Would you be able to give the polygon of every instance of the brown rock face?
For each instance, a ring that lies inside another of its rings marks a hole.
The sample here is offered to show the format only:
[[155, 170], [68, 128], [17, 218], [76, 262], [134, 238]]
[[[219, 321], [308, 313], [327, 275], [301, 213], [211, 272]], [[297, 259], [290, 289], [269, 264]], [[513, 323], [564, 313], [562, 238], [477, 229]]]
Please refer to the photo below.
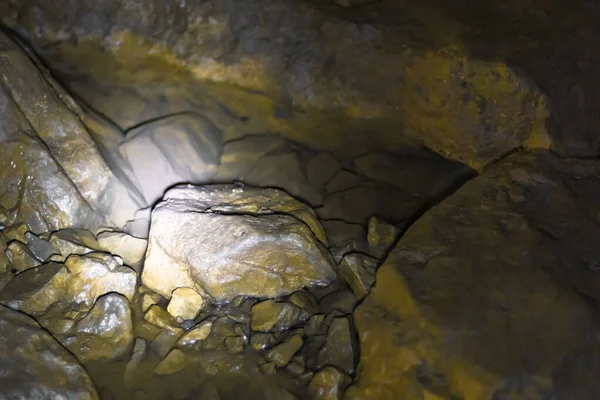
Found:
[[[387, 2], [358, 13], [351, 11], [340, 15], [339, 7], [292, 1], [217, 1], [208, 6], [193, 2], [179, 3], [170, 1], [114, 0], [108, 8], [71, 0], [50, 3], [46, 0], [21, 0], [4, 7], [4, 22], [24, 32], [36, 33], [34, 41], [39, 44], [62, 42], [44, 53], [64, 79], [91, 104], [125, 128], [166, 115], [194, 110], [200, 104], [230, 127], [250, 117], [262, 115], [259, 131], [278, 131], [305, 143], [338, 151], [343, 147], [361, 151], [365, 145], [392, 148], [408, 142], [421, 144], [477, 168], [519, 147], [546, 147], [550, 145], [544, 124], [549, 112], [547, 101], [540, 91], [503, 62], [472, 57], [460, 37], [461, 26], [435, 9], [426, 14], [421, 6], [403, 2]], [[405, 21], [399, 25], [370, 15], [388, 15]], [[87, 77], [86, 83], [74, 77], [75, 70]], [[226, 107], [226, 113], [214, 106], [215, 99]], [[108, 102], [105, 93], [118, 93]], [[76, 47], [68, 44], [67, 38], [80, 44]]]
[[[532, 398], [557, 389], [563, 364], [577, 355], [594, 326], [592, 314], [587, 302], [578, 293], [597, 299], [600, 292], [594, 260], [598, 259], [598, 206], [586, 200], [600, 189], [600, 163], [593, 161], [560, 160], [548, 154], [536, 153], [515, 155], [490, 168], [443, 202], [429, 211], [410, 228], [378, 272], [375, 288], [354, 314], [361, 340], [361, 362], [357, 384], [347, 393], [349, 399], [402, 398], [408, 384], [422, 393], [432, 390], [420, 376], [442, 376], [444, 390], [466, 399], [480, 399], [499, 394]], [[562, 384], [566, 397], [575, 387]], [[521, 376], [522, 386], [515, 385], [515, 375]], [[387, 380], [391, 376], [400, 377], [397, 381]]]

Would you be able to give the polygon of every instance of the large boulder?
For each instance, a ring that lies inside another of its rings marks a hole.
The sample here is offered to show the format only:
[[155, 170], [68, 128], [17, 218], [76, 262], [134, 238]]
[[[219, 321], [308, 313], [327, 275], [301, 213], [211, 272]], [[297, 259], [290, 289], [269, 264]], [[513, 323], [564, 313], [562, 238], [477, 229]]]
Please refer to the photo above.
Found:
[[[546, 153], [515, 154], [487, 170], [423, 216], [407, 231], [378, 272], [374, 290], [354, 313], [361, 342], [361, 361], [356, 385], [347, 392], [347, 399], [408, 399], [440, 393], [469, 400], [488, 398], [538, 398], [560, 393], [559, 398], [597, 398], [600, 388], [595, 380], [586, 378], [598, 373], [598, 363], [580, 364], [587, 352], [598, 347], [597, 327], [588, 301], [600, 299], [600, 282], [596, 260], [600, 259], [599, 210], [595, 200], [600, 192], [600, 162], [593, 160], [562, 160]], [[575, 364], [590, 375], [569, 374]]]
[[174, 290], [180, 287], [188, 287], [207, 294], [217, 302], [229, 301], [239, 295], [246, 295], [264, 298], [281, 296], [312, 285], [325, 286], [335, 278], [331, 257], [320, 239], [325, 240], [323, 230], [311, 209], [280, 191], [232, 185], [220, 185], [197, 187], [188, 185], [171, 189], [153, 211], [149, 243], [142, 275], [144, 285], [168, 298]]
[[77, 400], [82, 399], [91, 400], [100, 399], [91, 380], [86, 371], [70, 353], [64, 348], [46, 331], [39, 326], [33, 319], [21, 313], [4, 306], [0, 305], [0, 398], [7, 399], [59, 399]]
[[24, 222], [36, 233], [72, 226], [93, 228], [105, 224], [123, 225], [132, 217], [139, 205], [139, 198], [115, 176], [104, 159], [90, 133], [81, 121], [82, 110], [78, 109], [75, 103], [35, 61], [35, 57], [6, 35], [0, 32], [0, 106], [2, 110], [0, 121], [0, 143], [2, 150], [2, 178], [0, 188], [3, 209], [10, 210], [7, 225]]

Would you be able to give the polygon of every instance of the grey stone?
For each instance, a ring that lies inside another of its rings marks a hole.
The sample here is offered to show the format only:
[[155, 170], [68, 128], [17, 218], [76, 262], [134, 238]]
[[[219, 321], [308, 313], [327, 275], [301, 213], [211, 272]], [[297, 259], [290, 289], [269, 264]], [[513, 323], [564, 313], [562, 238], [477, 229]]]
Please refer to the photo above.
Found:
[[270, 332], [286, 330], [306, 320], [311, 315], [306, 311], [289, 302], [279, 302], [269, 299], [256, 304], [252, 308], [252, 315], [251, 326], [253, 331]]
[[353, 310], [358, 301], [357, 297], [352, 291], [348, 289], [338, 291], [334, 292], [327, 295], [320, 300], [319, 305], [321, 312], [327, 314], [334, 310], [337, 310], [345, 314], [350, 314]]
[[302, 337], [298, 335], [293, 335], [283, 343], [277, 345], [271, 349], [266, 351], [265, 355], [265, 359], [274, 363], [278, 367], [283, 367], [288, 364], [290, 360], [298, 350], [302, 347], [303, 343]]
[[126, 223], [123, 229], [125, 232], [136, 238], [144, 239], [148, 239], [149, 235], [151, 219], [151, 207], [147, 207], [136, 212], [134, 218]]
[[320, 350], [318, 358], [319, 368], [328, 365], [336, 366], [351, 374], [355, 372], [356, 360], [358, 356], [357, 349], [357, 341], [352, 330], [352, 323], [350, 317], [336, 317], [332, 322], [329, 328], [324, 346]]
[[323, 186], [328, 182], [341, 170], [341, 166], [337, 159], [327, 152], [321, 152], [310, 159], [306, 166], [308, 181], [312, 184], [318, 186]]
[[12, 241], [14, 242], [9, 243], [8, 247], [5, 253], [13, 267], [18, 271], [24, 271], [36, 267], [41, 264], [41, 261], [37, 258], [34, 255], [25, 244], [17, 241]]
[[67, 257], [73, 254], [82, 255], [95, 251], [102, 251], [101, 247], [97, 241], [95, 236], [90, 231], [83, 229], [74, 229], [70, 228], [54, 232], [50, 235], [49, 242], [59, 253], [65, 257]]
[[79, 363], [76, 358], [60, 345], [47, 331], [43, 329], [32, 319], [21, 313], [0, 305], [0, 348], [4, 350], [0, 354], [0, 397], [8, 399], [34, 398], [45, 399], [55, 399], [62, 398], [70, 400], [82, 399], [89, 400], [100, 399], [90, 378], [85, 370]]
[[79, 311], [89, 311], [100, 296], [112, 292], [116, 292], [121, 294], [131, 301], [136, 291], [137, 277], [135, 271], [118, 263], [112, 256], [100, 253], [91, 253], [84, 256], [73, 255], [68, 258], [64, 265], [52, 262], [23, 272], [10, 281], [8, 285], [0, 292], [0, 301], [5, 304], [34, 316], [42, 314], [50, 307], [58, 307], [65, 309], [77, 305]]
[[36, 258], [42, 262], [46, 262], [52, 255], [59, 254], [59, 251], [51, 244], [47, 241], [37, 237], [37, 236], [30, 232], [27, 232], [25, 235], [27, 246], [31, 252]]
[[384, 221], [377, 217], [371, 217], [369, 221], [367, 238], [371, 255], [382, 260], [384, 258], [394, 245], [400, 235], [401, 231], [400, 229], [393, 225]]
[[146, 351], [147, 347], [147, 343], [144, 339], [140, 338], [136, 338], [135, 341], [131, 358], [127, 364], [125, 369], [124, 380], [125, 386], [128, 388], [132, 388], [134, 384], [135, 375], [138, 367], [144, 358]]
[[133, 345], [133, 325], [130, 304], [126, 297], [117, 293], [110, 293], [98, 298], [94, 306], [86, 316], [78, 322], [71, 333], [73, 336], [67, 337], [63, 342], [68, 349], [82, 362], [97, 361], [105, 361], [119, 359], [130, 351]]
[[[150, 239], [142, 276], [145, 285], [166, 297], [170, 297], [173, 290], [179, 287], [190, 287], [200, 292], [204, 291], [217, 302], [229, 301], [240, 295], [260, 297], [274, 297], [289, 294], [305, 286], [326, 285], [335, 277], [328, 252], [310, 230], [322, 233], [322, 229], [311, 210], [278, 190], [218, 185], [205, 187], [185, 186], [169, 191], [163, 201], [153, 211]], [[246, 213], [255, 215], [224, 215]]]
[[209, 119], [195, 114], [187, 114], [163, 118], [137, 127], [128, 133], [125, 140], [119, 147], [121, 155], [127, 160], [132, 167], [136, 180], [146, 200], [146, 205], [151, 205], [161, 198], [166, 190], [177, 183], [205, 183], [216, 174], [222, 149], [221, 138], [221, 132]]
[[137, 271], [140, 271], [142, 266], [148, 242], [144, 239], [137, 238], [122, 232], [105, 231], [97, 235], [97, 239], [98, 245], [100, 249], [111, 254], [121, 257], [126, 265], [131, 267]]
[[345, 255], [339, 266], [339, 271], [340, 275], [350, 287], [352, 289], [358, 300], [362, 300], [370, 291], [375, 282], [376, 268], [379, 262], [378, 260], [363, 254], [355, 253]]
[[323, 221], [323, 226], [326, 232], [330, 246], [330, 250], [336, 261], [339, 263], [345, 254], [353, 252], [369, 253], [369, 246], [367, 242], [367, 231], [363, 225], [354, 223], [349, 223], [342, 221], [331, 220], [329, 221]]

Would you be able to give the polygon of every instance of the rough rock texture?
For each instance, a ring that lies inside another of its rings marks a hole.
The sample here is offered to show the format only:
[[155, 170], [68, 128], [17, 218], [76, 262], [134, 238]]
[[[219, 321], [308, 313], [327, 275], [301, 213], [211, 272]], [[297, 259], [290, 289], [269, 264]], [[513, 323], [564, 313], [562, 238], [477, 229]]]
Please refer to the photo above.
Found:
[[77, 322], [69, 337], [61, 342], [83, 363], [95, 360], [107, 361], [117, 359], [127, 354], [133, 346], [133, 324], [129, 301], [123, 295], [116, 293], [111, 293], [98, 298], [94, 306], [86, 316]]
[[369, 292], [375, 281], [375, 276], [376, 268], [379, 262], [375, 259], [363, 254], [355, 253], [345, 255], [339, 266], [340, 275], [352, 289], [358, 300], [362, 300]]
[[[224, 100], [232, 115], [246, 117], [261, 113], [269, 116], [267, 131], [280, 131], [309, 143], [330, 148], [339, 147], [346, 135], [346, 142], [391, 147], [411, 139], [477, 168], [520, 146], [549, 147], [544, 124], [548, 111], [547, 101], [533, 85], [496, 57], [473, 57], [461, 40], [462, 26], [444, 15], [444, 11], [406, 2], [381, 2], [372, 9], [344, 12], [332, 2], [268, 1], [264, 2], [218, 1], [210, 6], [193, 2], [182, 4], [170, 1], [114, 0], [109, 10], [73, 0], [61, 0], [58, 4], [40, 0], [19, 0], [3, 7], [4, 22], [18, 28], [39, 44], [58, 42], [61, 46], [47, 51], [56, 57], [56, 63], [94, 106], [124, 126], [132, 126], [159, 116], [193, 109], [194, 104], [206, 102], [198, 90], [188, 89], [200, 80], [225, 83], [246, 89], [242, 92], [208, 86], [212, 99]], [[165, 70], [175, 72], [168, 84], [179, 96], [168, 93], [170, 101], [165, 101], [164, 81], [158, 85], [152, 77], [165, 74]], [[356, 119], [350, 126], [354, 132], [343, 135], [343, 122], [331, 123], [322, 130], [316, 119]], [[92, 77], [87, 85], [65, 66], [65, 59], [79, 62], [79, 69]], [[120, 99], [111, 105], [102, 93], [107, 87], [124, 93]], [[364, 129], [363, 120], [375, 120], [380, 129]], [[134, 67], [138, 64], [153, 72], [140, 75]], [[96, 47], [104, 51], [90, 56], [85, 52]], [[72, 42], [82, 44], [78, 50], [68, 43]], [[153, 62], [144, 64], [149, 53]], [[401, 129], [389, 130], [391, 124]]]
[[217, 185], [205, 187], [186, 186], [170, 190], [163, 201], [153, 210], [150, 237], [142, 278], [145, 285], [166, 297], [170, 297], [173, 290], [179, 287], [189, 287], [205, 293], [217, 301], [229, 301], [239, 295], [248, 295], [258, 297], [275, 297], [291, 293], [306, 286], [315, 285], [328, 285], [335, 276], [326, 250], [313, 234], [315, 231], [323, 237], [322, 228], [313, 215], [310, 209], [280, 191]]
[[333, 319], [327, 333], [326, 343], [320, 350], [318, 357], [318, 363], [319, 367], [323, 367], [327, 365], [338, 367], [342, 370], [351, 374], [354, 373], [356, 361], [358, 353], [357, 351], [358, 345], [356, 342], [352, 321], [350, 317], [338, 317]]
[[123, 258], [124, 264], [133, 268], [137, 271], [141, 271], [141, 267], [147, 247], [147, 240], [134, 237], [122, 232], [117, 232], [107, 231], [99, 234], [97, 238], [98, 244], [101, 250], [105, 251]]
[[222, 148], [221, 143], [221, 133], [208, 119], [198, 115], [188, 114], [169, 117], [137, 127], [127, 133], [126, 139], [119, 147], [119, 151], [132, 167], [135, 178], [146, 200], [146, 205], [151, 205], [161, 198], [166, 190], [175, 184], [182, 183], [205, 183], [216, 173]]
[[[586, 298], [598, 299], [600, 291], [596, 261], [600, 255], [596, 244], [600, 236], [597, 205], [590, 201], [600, 190], [600, 163], [594, 160], [560, 160], [549, 154], [533, 153], [510, 156], [464, 186], [456, 193], [429, 211], [410, 228], [378, 272], [376, 287], [354, 314], [361, 340], [361, 362], [357, 384], [348, 394], [348, 399], [402, 398], [406, 386], [394, 383], [405, 379], [414, 383], [415, 370], [423, 377], [440, 377], [449, 393], [467, 399], [513, 396], [533, 398], [561, 390], [563, 398], [574, 398], [582, 383], [564, 378], [563, 368], [586, 351], [584, 342], [597, 347], [593, 317]], [[597, 384], [590, 380], [584, 385], [589, 393], [597, 393]], [[597, 365], [589, 364], [587, 368], [597, 371]], [[418, 386], [421, 393], [432, 388]], [[418, 371], [425, 364], [428, 370]]]
[[59, 263], [52, 262], [23, 272], [12, 279], [9, 283], [0, 293], [0, 302], [14, 308], [35, 316], [42, 314], [51, 307], [66, 309], [75, 304], [79, 311], [86, 311], [92, 308], [98, 297], [110, 292], [117, 292], [132, 300], [136, 289], [137, 277], [135, 271], [118, 263], [112, 256], [100, 253], [91, 253], [85, 256], [74, 255], [68, 258], [64, 265]]
[[4, 306], [0, 305], [0, 398], [15, 399], [20, 398], [37, 399], [62, 398], [70, 400], [89, 399], [100, 399], [90, 378], [85, 370], [71, 354], [65, 349], [46, 331], [39, 326], [34, 320], [23, 314]]
[[351, 381], [350, 377], [345, 373], [332, 366], [328, 366], [316, 372], [309, 385], [309, 391], [315, 400], [341, 400], [343, 397], [344, 391]]
[[185, 320], [193, 320], [199, 313], [203, 306], [204, 301], [201, 295], [193, 289], [182, 287], [174, 290], [167, 308], [167, 310], [174, 318], [181, 318]]
[[103, 223], [124, 224], [138, 208], [138, 201], [135, 196], [112, 172], [80, 118], [83, 112], [69, 96], [34, 61], [18, 44], [2, 33], [0, 37], [0, 83], [0, 104], [3, 116], [0, 123], [3, 154], [3, 175], [0, 191], [3, 195], [0, 206], [8, 212], [8, 225], [24, 221], [36, 233], [74, 226], [93, 228]]
[[252, 314], [251, 327], [253, 331], [270, 332], [286, 330], [309, 318], [309, 313], [293, 304], [288, 302], [279, 302], [269, 299], [256, 304], [252, 308]]
[[374, 216], [369, 219], [367, 238], [370, 254], [377, 258], [382, 259], [386, 256], [393, 247], [401, 233], [400, 229], [393, 225]]

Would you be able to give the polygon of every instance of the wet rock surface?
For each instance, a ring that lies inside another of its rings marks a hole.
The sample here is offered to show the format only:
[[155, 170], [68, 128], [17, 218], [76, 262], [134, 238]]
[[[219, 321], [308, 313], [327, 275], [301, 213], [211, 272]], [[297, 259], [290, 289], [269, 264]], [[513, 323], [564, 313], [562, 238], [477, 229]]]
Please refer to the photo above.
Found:
[[[0, 4], [0, 149], [5, 156], [0, 161], [0, 302], [20, 312], [0, 306], [0, 361], [7, 384], [0, 383], [0, 397], [25, 397], [24, 390], [41, 398], [166, 399], [469, 399], [600, 398], [597, 308], [598, 172], [597, 160], [560, 159], [548, 153], [523, 150], [549, 147], [561, 154], [595, 155], [598, 150], [594, 124], [582, 121], [595, 104], [581, 87], [570, 85], [564, 100], [556, 101], [562, 87], [542, 94], [529, 69], [517, 73], [509, 56], [483, 58], [459, 14], [469, 0], [451, 9], [435, 0], [418, 3], [381, 1], [281, 2], [187, 2], [114, 0], [108, 8], [69, 0], [18, 0]], [[522, 19], [513, 18], [501, 37], [511, 37]], [[570, 24], [570, 18], [556, 18], [556, 32]], [[532, 69], [551, 76], [547, 64]], [[4, 24], [19, 30], [13, 36]]]
[[[587, 267], [595, 257], [597, 232], [596, 208], [585, 199], [599, 187], [598, 173], [600, 166], [596, 161], [561, 160], [546, 153], [512, 155], [467, 184], [438, 206], [430, 210], [408, 230], [378, 272], [376, 287], [354, 314], [361, 339], [361, 369], [357, 384], [348, 397], [403, 395], [403, 385], [385, 382], [387, 376], [403, 376], [409, 381], [413, 369], [425, 363], [429, 368], [425, 375], [440, 374], [447, 389], [462, 397], [481, 398], [507, 392], [511, 396], [534, 397], [557, 390], [563, 363], [577, 355], [596, 325], [588, 302], [581, 294], [595, 299], [597, 278], [595, 269]], [[517, 389], [506, 382], [517, 372], [526, 378], [526, 384]], [[564, 394], [577, 389], [578, 383], [562, 389]], [[432, 389], [422, 384], [418, 390], [422, 393]], [[588, 383], [588, 389], [593, 394], [597, 386]]]
[[75, 357], [59, 344], [48, 332], [44, 330], [31, 318], [21, 313], [4, 306], [0, 305], [0, 372], [0, 397], [11, 399], [16, 398], [51, 398], [82, 399], [100, 399], [88, 374]]
[[[184, 187], [168, 191], [164, 201], [156, 206], [153, 212], [149, 244], [142, 276], [144, 284], [168, 298], [175, 288], [187, 286], [206, 293], [217, 302], [228, 301], [239, 295], [248, 295], [258, 297], [272, 297], [289, 294], [305, 286], [316, 285], [324, 286], [330, 283], [335, 276], [327, 250], [313, 234], [307, 225], [294, 217], [294, 213], [305, 214], [318, 224], [307, 208], [281, 192], [274, 191], [219, 186], [203, 188]], [[262, 206], [252, 198], [259, 198], [265, 204], [264, 211], [257, 209]], [[287, 202], [301, 210], [287, 207]], [[268, 210], [270, 203], [273, 211]], [[254, 212], [259, 215], [247, 214]]]

